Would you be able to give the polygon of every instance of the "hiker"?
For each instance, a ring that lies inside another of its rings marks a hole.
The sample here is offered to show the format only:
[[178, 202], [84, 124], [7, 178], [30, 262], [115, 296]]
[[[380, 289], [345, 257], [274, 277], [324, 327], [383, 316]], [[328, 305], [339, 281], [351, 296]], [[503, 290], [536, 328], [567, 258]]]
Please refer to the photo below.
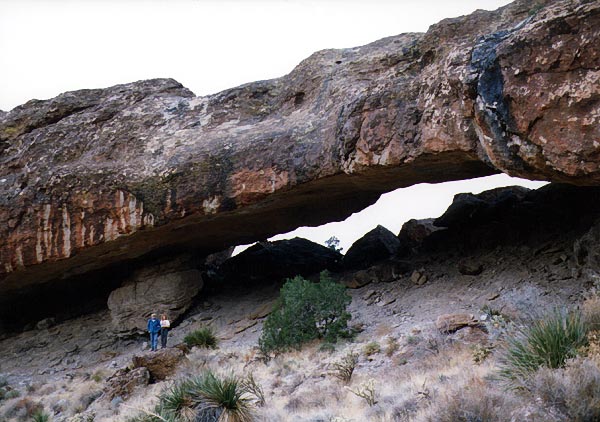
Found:
[[168, 334], [170, 327], [170, 322], [167, 318], [166, 314], [162, 314], [161, 317], [160, 323], [161, 329], [160, 333], [161, 339], [161, 348], [166, 348], [167, 346], [167, 340]]
[[157, 349], [158, 336], [161, 330], [161, 326], [160, 321], [156, 318], [156, 314], [152, 312], [151, 317], [148, 321], [147, 325], [147, 329], [150, 335], [150, 342], [152, 351], [156, 351]]

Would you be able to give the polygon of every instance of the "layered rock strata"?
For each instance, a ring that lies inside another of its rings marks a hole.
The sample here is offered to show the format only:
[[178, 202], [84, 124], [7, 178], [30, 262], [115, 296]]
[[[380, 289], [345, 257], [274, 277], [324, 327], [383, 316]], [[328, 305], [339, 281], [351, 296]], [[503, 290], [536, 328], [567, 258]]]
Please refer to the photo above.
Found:
[[580, 0], [546, 1], [519, 0], [494, 12], [476, 11], [472, 15], [442, 21], [424, 34], [404, 34], [383, 39], [362, 47], [317, 52], [283, 78], [252, 83], [206, 97], [198, 97], [171, 79], [143, 81], [109, 88], [68, 92], [48, 101], [32, 101], [0, 115], [0, 289], [2, 293], [59, 278], [67, 278], [148, 254], [194, 249], [204, 254], [257, 240], [304, 225], [315, 225], [343, 218], [375, 201], [382, 192], [419, 183], [471, 178], [501, 172], [527, 178], [596, 186], [600, 181], [600, 3]]

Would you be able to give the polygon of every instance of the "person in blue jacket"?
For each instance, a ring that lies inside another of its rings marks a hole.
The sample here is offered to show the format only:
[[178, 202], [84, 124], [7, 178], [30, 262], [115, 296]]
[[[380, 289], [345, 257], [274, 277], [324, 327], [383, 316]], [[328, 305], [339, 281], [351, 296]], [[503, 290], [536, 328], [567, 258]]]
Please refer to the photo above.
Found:
[[152, 351], [156, 351], [157, 349], [158, 337], [160, 333], [161, 329], [160, 321], [156, 318], [156, 314], [152, 312], [151, 317], [148, 321], [147, 325], [147, 329], [150, 335], [150, 342]]

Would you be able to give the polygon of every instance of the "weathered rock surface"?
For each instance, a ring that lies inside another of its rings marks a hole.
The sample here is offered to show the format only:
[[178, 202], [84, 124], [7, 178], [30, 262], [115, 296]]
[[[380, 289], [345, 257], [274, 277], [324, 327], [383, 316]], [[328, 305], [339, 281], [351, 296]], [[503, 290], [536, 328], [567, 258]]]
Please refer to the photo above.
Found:
[[403, 246], [409, 249], [420, 245], [431, 233], [443, 229], [434, 225], [435, 219], [431, 218], [426, 219], [419, 219], [421, 220], [412, 219], [404, 223], [398, 236], [398, 238]]
[[343, 263], [345, 268], [352, 269], [366, 268], [378, 261], [386, 259], [395, 255], [401, 247], [401, 242], [391, 231], [380, 225], [378, 226], [353, 243], [344, 256]]
[[137, 387], [144, 387], [148, 385], [150, 381], [150, 374], [147, 368], [143, 367], [132, 369], [127, 368], [118, 370], [117, 372], [107, 379], [103, 397], [108, 401], [110, 401], [117, 397], [121, 397], [124, 400], [128, 399]]
[[451, 227], [455, 228], [464, 227], [488, 221], [492, 221], [510, 211], [510, 209], [523, 200], [530, 190], [520, 186], [510, 186], [489, 190], [476, 195], [469, 193], [462, 193], [455, 195], [452, 203], [442, 216], [434, 220], [434, 225], [438, 227]]
[[445, 333], [452, 333], [462, 328], [469, 327], [476, 327], [480, 325], [480, 322], [472, 314], [460, 313], [455, 313], [453, 314], [446, 314], [438, 316], [436, 320], [436, 327], [440, 332]]
[[133, 368], [147, 368], [150, 374], [150, 382], [160, 381], [164, 380], [169, 376], [174, 373], [184, 356], [184, 352], [177, 348], [167, 348], [152, 352], [148, 352], [141, 355], [135, 355], [132, 359]]
[[343, 257], [340, 253], [306, 239], [296, 237], [294, 239], [269, 242], [269, 241], [259, 242], [237, 255], [224, 262], [220, 270], [222, 276], [228, 284], [244, 284], [250, 282], [271, 281], [278, 281], [284, 278], [300, 275], [305, 276], [316, 274], [324, 270], [334, 270], [339, 267]]
[[479, 275], [483, 272], [484, 268], [481, 263], [472, 262], [467, 260], [463, 260], [458, 263], [458, 270], [461, 274], [474, 276]]
[[419, 268], [421, 269], [415, 270], [413, 271], [410, 278], [412, 282], [416, 285], [422, 285], [426, 283], [428, 279], [428, 277], [426, 273], [425, 272], [424, 268]]
[[483, 176], [501, 171], [517, 176], [587, 185], [600, 183], [600, 3], [580, 0], [519, 0], [495, 12], [477, 11], [471, 15], [442, 21], [424, 34], [407, 34], [386, 38], [359, 48], [318, 51], [283, 78], [252, 83], [206, 97], [197, 97], [172, 79], [150, 80], [107, 88], [65, 93], [49, 101], [32, 101], [0, 115], [0, 290], [2, 294], [25, 286], [84, 273], [156, 251], [172, 253], [193, 248], [205, 254], [260, 239], [303, 225], [314, 225], [340, 219], [374, 202], [382, 192], [422, 182], [437, 182]]
[[147, 321], [151, 313], [161, 314], [166, 313], [172, 322], [188, 309], [194, 298], [202, 288], [203, 282], [200, 271], [190, 268], [182, 271], [185, 259], [178, 259], [172, 261], [147, 267], [137, 271], [123, 286], [111, 292], [108, 303], [114, 330], [124, 334], [135, 332], [145, 333]]
[[590, 228], [587, 232], [576, 241], [574, 242], [573, 249], [575, 261], [587, 274], [597, 282], [600, 278], [600, 220], [597, 220]]

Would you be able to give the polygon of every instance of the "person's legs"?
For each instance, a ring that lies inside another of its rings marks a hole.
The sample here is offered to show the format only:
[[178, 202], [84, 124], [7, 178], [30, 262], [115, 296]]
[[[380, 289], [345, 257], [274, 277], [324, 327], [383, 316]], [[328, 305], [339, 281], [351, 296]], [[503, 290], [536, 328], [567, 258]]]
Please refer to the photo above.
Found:
[[162, 328], [161, 331], [161, 348], [165, 348], [167, 347], [167, 343], [168, 329], [166, 328]]
[[158, 337], [158, 333], [151, 333], [151, 349], [152, 351], [156, 351], [157, 349]]

